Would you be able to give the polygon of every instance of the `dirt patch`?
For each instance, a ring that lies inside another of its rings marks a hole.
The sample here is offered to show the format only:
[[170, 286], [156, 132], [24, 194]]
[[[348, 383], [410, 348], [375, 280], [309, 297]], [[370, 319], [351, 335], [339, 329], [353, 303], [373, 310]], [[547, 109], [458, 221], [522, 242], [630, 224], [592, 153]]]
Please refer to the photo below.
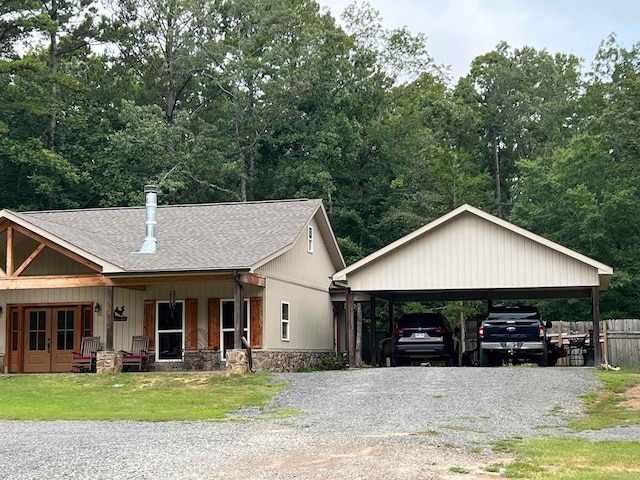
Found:
[[639, 385], [625, 392], [625, 395], [628, 399], [621, 403], [621, 405], [627, 408], [634, 410], [640, 410], [640, 385]]
[[190, 374], [188, 375], [178, 375], [174, 377], [170, 377], [165, 375], [160, 376], [156, 375], [147, 376], [144, 380], [139, 382], [137, 388], [142, 389], [156, 386], [165, 382], [169, 379], [172, 381], [179, 381], [184, 383], [185, 387], [194, 387], [207, 384], [212, 375], [208, 374]]
[[250, 459], [246, 472], [260, 472], [259, 476], [251, 478], [264, 478], [320, 480], [333, 477], [339, 472], [340, 478], [376, 480], [417, 480], [442, 479], [447, 480], [470, 479], [495, 479], [500, 474], [488, 472], [486, 467], [498, 464], [505, 465], [514, 461], [508, 457], [490, 454], [472, 453], [462, 450], [424, 445], [404, 445], [400, 444], [364, 446], [360, 445], [330, 445], [315, 443], [306, 446], [279, 452], [273, 455], [259, 457]]

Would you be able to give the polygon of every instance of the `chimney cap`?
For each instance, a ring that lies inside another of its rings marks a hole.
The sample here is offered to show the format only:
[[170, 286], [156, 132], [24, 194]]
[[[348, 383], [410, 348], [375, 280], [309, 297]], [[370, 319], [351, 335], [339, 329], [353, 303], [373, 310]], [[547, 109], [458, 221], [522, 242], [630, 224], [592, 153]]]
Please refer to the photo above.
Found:
[[157, 193], [158, 191], [158, 187], [155, 185], [145, 185], [144, 188], [144, 193]]

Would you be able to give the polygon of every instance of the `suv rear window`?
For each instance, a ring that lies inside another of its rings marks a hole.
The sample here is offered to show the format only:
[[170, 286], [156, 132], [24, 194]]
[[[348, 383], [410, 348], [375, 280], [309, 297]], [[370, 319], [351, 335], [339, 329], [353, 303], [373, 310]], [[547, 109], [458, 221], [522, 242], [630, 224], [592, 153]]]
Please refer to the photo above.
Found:
[[407, 314], [400, 318], [398, 322], [398, 328], [419, 328], [440, 327], [444, 327], [450, 331], [451, 329], [450, 325], [443, 315], [436, 313], [416, 313], [414, 314]]

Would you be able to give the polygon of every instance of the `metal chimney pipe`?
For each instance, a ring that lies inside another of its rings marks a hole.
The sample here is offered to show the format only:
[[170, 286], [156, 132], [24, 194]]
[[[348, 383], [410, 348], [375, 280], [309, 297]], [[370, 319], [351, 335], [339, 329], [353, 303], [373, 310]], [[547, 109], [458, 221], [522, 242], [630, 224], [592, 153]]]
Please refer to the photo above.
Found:
[[157, 241], [156, 234], [157, 223], [156, 219], [157, 201], [157, 197], [158, 187], [154, 185], [144, 185], [144, 191], [146, 199], [145, 203], [146, 209], [146, 218], [145, 222], [146, 232], [145, 239], [139, 253], [155, 253]]

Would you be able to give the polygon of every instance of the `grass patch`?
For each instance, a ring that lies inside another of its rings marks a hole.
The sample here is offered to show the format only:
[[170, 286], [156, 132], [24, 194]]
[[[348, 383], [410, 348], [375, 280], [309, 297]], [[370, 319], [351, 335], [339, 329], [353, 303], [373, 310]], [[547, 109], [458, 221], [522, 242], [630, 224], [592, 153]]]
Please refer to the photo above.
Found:
[[484, 469], [486, 472], [493, 473], [499, 473], [505, 470], [505, 465], [502, 463], [492, 463], [494, 464], [487, 465]]
[[205, 374], [132, 374], [98, 375], [58, 374], [53, 375], [12, 375], [0, 376], [0, 418], [15, 420], [130, 420], [153, 421], [188, 420], [223, 420], [226, 415], [244, 407], [262, 407], [286, 385], [272, 383], [270, 374], [235, 375], [229, 376]]
[[435, 430], [429, 430], [427, 431], [422, 431], [414, 432], [410, 433], [410, 435], [417, 436], [437, 436], [441, 433]]
[[640, 367], [626, 367], [617, 372], [613, 371], [596, 371], [595, 374], [604, 385], [603, 391], [582, 396], [587, 415], [583, 417], [576, 418], [570, 421], [568, 427], [577, 430], [597, 430], [615, 426], [640, 424], [640, 410], [630, 408], [622, 404], [630, 399], [625, 393], [640, 384]]
[[[526, 440], [518, 438], [500, 442], [494, 445], [494, 451], [514, 454], [516, 461], [500, 467], [501, 476], [512, 478], [574, 480], [608, 480], [640, 478], [640, 464], [637, 459], [640, 448], [640, 442], [613, 441], [593, 442], [577, 438], [557, 438], [546, 437]], [[568, 426], [577, 430], [596, 429], [625, 425], [640, 424], [640, 409], [622, 403], [630, 400], [628, 392], [640, 384], [640, 368], [623, 368], [619, 372], [605, 371], [596, 371], [595, 375], [603, 382], [603, 388], [600, 392], [583, 396], [587, 415], [572, 420]]]
[[454, 466], [449, 468], [449, 471], [453, 472], [451, 473], [468, 474], [472, 472], [468, 469], [461, 467]]
[[546, 438], [501, 442], [493, 448], [498, 451], [516, 454], [516, 462], [504, 466], [503, 476], [511, 478], [524, 478], [570, 480], [606, 480], [640, 478], [640, 465], [638, 461], [639, 442], [620, 442], [616, 441], [596, 442], [589, 442], [582, 439], [566, 438]]

